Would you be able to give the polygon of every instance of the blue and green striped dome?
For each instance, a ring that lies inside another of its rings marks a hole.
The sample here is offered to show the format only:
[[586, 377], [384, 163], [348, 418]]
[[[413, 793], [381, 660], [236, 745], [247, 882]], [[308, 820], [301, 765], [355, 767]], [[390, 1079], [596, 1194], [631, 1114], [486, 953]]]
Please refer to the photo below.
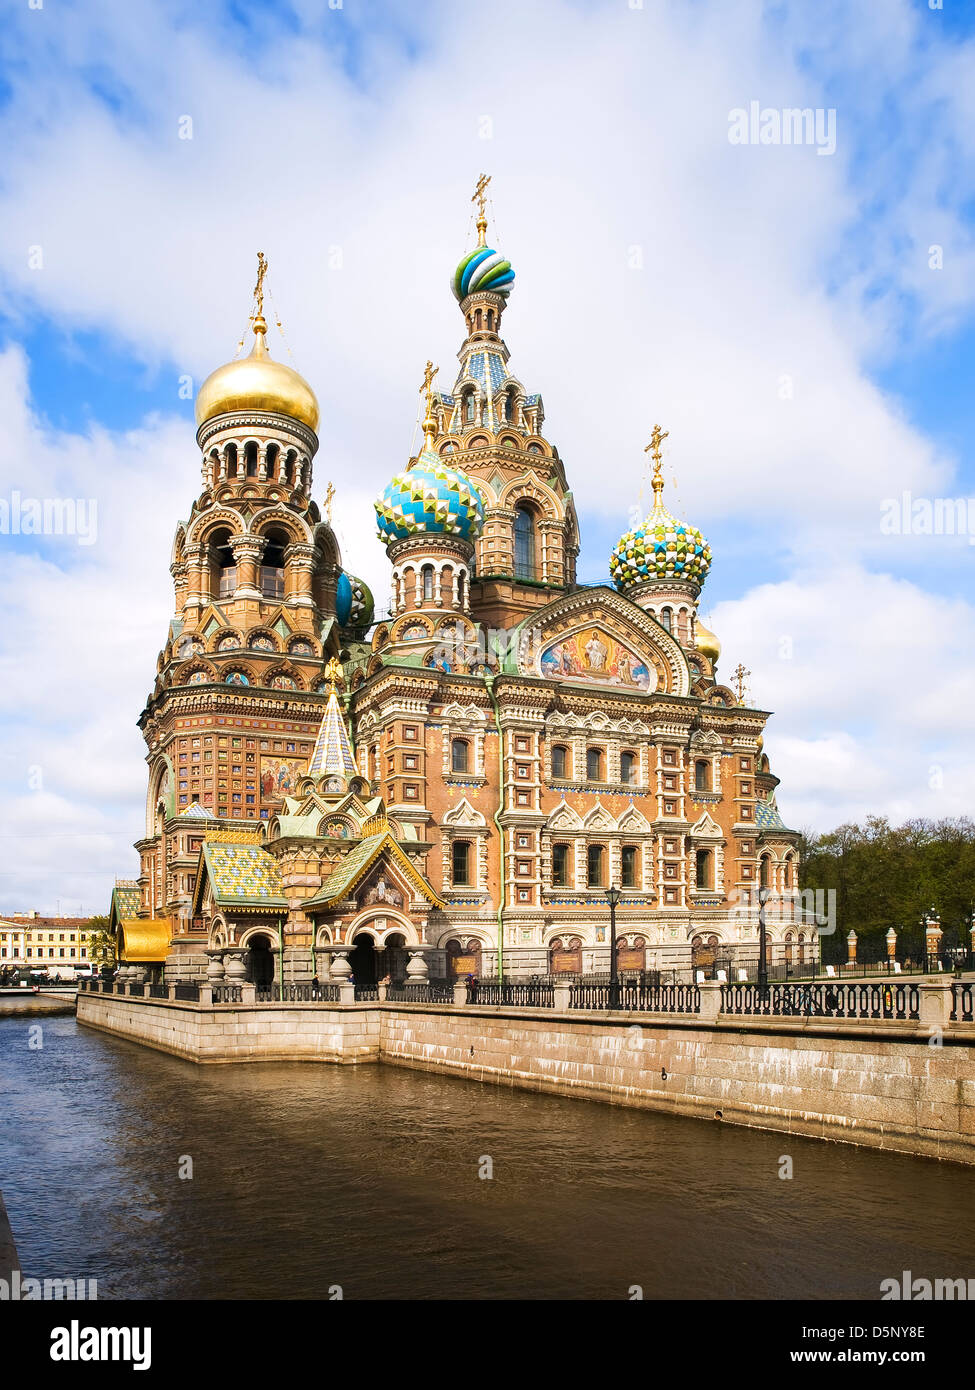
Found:
[[618, 589], [624, 591], [632, 586], [657, 579], [687, 580], [698, 585], [703, 584], [711, 565], [711, 548], [700, 531], [674, 517], [659, 501], [641, 524], [621, 537], [610, 557], [610, 573]]
[[510, 263], [502, 254], [487, 247], [479, 246], [459, 262], [451, 282], [452, 293], [460, 303], [470, 293], [486, 291], [505, 297], [509, 294], [515, 277]]
[[387, 543], [419, 534], [455, 535], [472, 542], [480, 533], [484, 519], [483, 503], [475, 486], [462, 470], [450, 467], [432, 450], [424, 448], [419, 457], [416, 466], [394, 477], [375, 504], [379, 538]]

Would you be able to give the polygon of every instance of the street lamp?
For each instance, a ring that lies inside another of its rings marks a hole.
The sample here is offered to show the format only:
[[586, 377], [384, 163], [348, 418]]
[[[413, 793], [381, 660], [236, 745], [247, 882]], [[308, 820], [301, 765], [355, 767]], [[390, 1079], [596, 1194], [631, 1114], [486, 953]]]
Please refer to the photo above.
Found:
[[619, 1008], [619, 996], [616, 933], [616, 908], [622, 897], [622, 893], [619, 887], [614, 885], [608, 888], [606, 897], [610, 908], [610, 975], [609, 1008]]
[[758, 919], [759, 929], [759, 956], [757, 982], [759, 992], [763, 997], [768, 991], [767, 950], [765, 906], [772, 891], [766, 887], [760, 887], [758, 891], [759, 911]]

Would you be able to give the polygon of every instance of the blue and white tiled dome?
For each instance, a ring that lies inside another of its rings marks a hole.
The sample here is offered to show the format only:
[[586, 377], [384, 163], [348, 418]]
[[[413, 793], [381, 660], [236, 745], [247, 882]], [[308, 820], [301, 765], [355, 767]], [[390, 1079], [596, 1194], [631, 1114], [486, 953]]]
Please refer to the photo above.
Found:
[[462, 470], [450, 467], [432, 449], [423, 449], [414, 468], [394, 476], [375, 505], [379, 538], [386, 543], [420, 534], [454, 535], [473, 542], [479, 534], [484, 520], [483, 503], [475, 485]]

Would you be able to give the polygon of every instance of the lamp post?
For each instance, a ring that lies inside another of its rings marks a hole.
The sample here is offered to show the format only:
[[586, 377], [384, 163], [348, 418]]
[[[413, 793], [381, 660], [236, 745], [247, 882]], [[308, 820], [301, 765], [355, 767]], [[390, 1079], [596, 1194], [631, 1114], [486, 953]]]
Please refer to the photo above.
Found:
[[616, 919], [616, 908], [622, 896], [620, 888], [614, 885], [607, 889], [607, 899], [610, 910], [610, 979], [609, 1002], [609, 1008], [619, 1008], [619, 995], [617, 957]]
[[759, 931], [759, 955], [757, 979], [758, 988], [760, 995], [764, 996], [768, 990], [767, 949], [765, 907], [771, 890], [766, 887], [760, 887], [758, 891], [759, 911], [758, 917]]

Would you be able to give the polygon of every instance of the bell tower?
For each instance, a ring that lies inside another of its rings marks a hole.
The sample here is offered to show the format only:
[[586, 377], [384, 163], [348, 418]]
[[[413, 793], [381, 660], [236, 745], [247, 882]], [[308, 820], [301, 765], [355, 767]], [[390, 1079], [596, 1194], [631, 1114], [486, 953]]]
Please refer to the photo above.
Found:
[[472, 201], [478, 205], [477, 244], [458, 264], [450, 285], [465, 321], [466, 336], [457, 354], [460, 366], [451, 391], [434, 393], [435, 450], [445, 462], [461, 470], [475, 483], [484, 503], [484, 526], [476, 542], [470, 588], [471, 618], [490, 627], [511, 627], [574, 585], [580, 534], [573, 499], [558, 452], [543, 435], [544, 409], [541, 395], [529, 392], [509, 368], [509, 350], [500, 333], [501, 323], [515, 277], [509, 260], [488, 245], [486, 205], [489, 177], [481, 174]]

